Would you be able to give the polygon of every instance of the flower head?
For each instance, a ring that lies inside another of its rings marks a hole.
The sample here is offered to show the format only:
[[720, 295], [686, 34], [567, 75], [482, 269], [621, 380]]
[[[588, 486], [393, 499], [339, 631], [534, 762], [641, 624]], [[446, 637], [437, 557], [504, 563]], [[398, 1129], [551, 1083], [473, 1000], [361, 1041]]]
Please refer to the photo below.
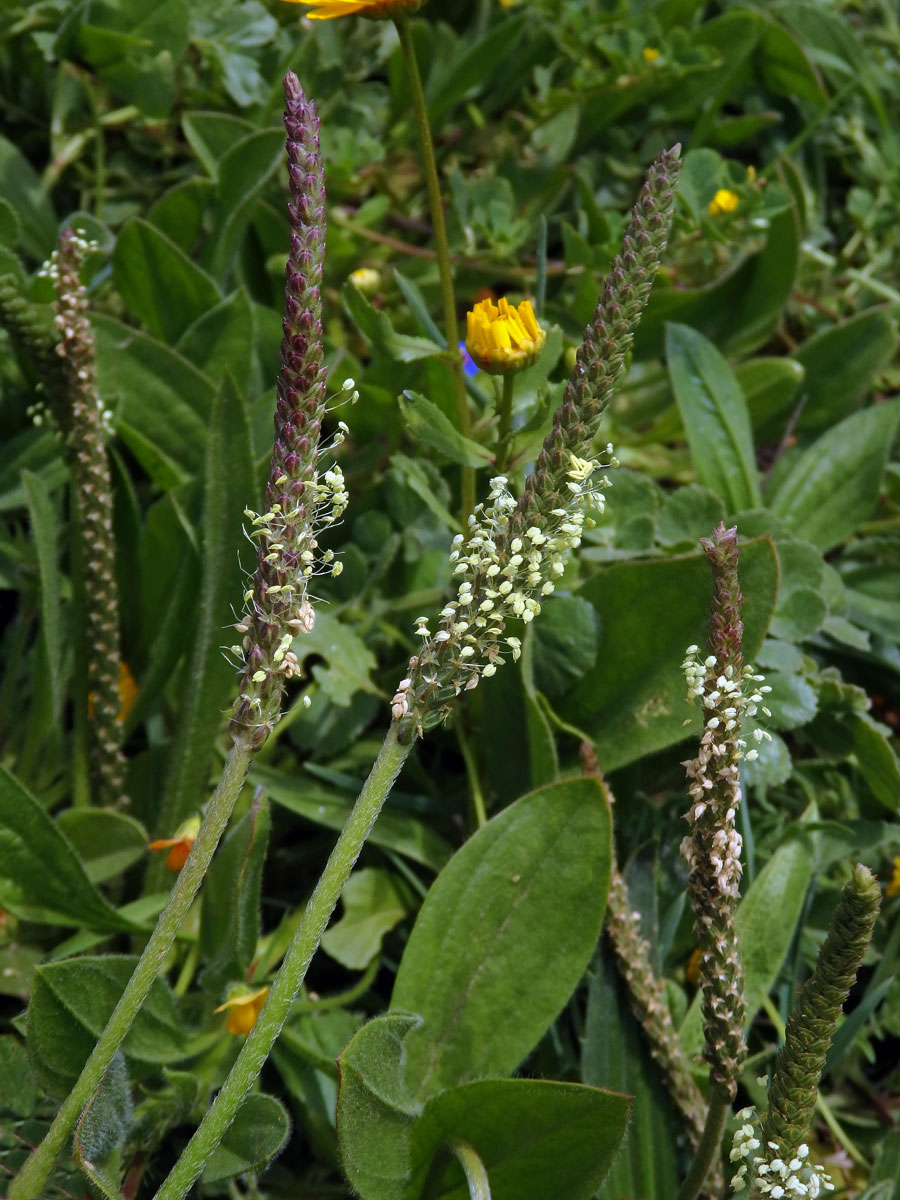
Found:
[[415, 12], [420, 8], [423, 0], [286, 0], [290, 3], [302, 3], [310, 9], [305, 15], [312, 19], [326, 20], [353, 15], [360, 15], [371, 19], [390, 18], [401, 12]]
[[725, 213], [731, 213], [735, 211], [739, 204], [739, 196], [734, 192], [728, 189], [720, 188], [716, 192], [714, 197], [707, 208], [711, 216], [715, 216]]
[[642, 56], [647, 63], [651, 64], [657, 61], [660, 57], [660, 52], [658, 48], [647, 46], [642, 50]]
[[226, 1029], [229, 1033], [237, 1035], [246, 1035], [252, 1030], [268, 996], [269, 988], [266, 986], [254, 992], [248, 992], [244, 989], [235, 989], [229, 999], [213, 1011], [217, 1013], [227, 1011]]
[[546, 340], [546, 333], [538, 324], [530, 302], [526, 300], [515, 306], [502, 297], [496, 304], [489, 297], [477, 303], [467, 315], [466, 349], [473, 360], [481, 369], [493, 374], [505, 375], [517, 372], [533, 364], [540, 355]]
[[157, 839], [149, 844], [148, 849], [155, 852], [164, 850], [168, 850], [166, 865], [172, 872], [178, 872], [184, 866], [201, 826], [201, 820], [196, 816], [185, 821], [176, 832], [175, 836], [171, 838]]

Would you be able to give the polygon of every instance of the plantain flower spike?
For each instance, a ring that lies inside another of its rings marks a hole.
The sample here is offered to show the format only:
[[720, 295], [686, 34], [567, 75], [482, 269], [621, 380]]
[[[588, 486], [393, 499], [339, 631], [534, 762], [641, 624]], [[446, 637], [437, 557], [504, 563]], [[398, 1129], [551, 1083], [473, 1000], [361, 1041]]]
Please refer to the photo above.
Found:
[[553, 592], [571, 551], [580, 544], [588, 507], [602, 511], [607, 480], [596, 471], [615, 462], [609, 456], [603, 464], [592, 456], [592, 447], [605, 408], [618, 381], [655, 276], [671, 222], [681, 147], [661, 153], [650, 169], [590, 325], [586, 328], [575, 366], [534, 469], [517, 501], [510, 492], [505, 475], [492, 479], [488, 499], [471, 515], [466, 536], [456, 535], [450, 555], [458, 582], [456, 594], [441, 611], [439, 627], [432, 632], [425, 616], [415, 621], [423, 649], [413, 656], [391, 702], [393, 719], [404, 723], [398, 735], [407, 739], [445, 720], [457, 695], [493, 675], [507, 657], [518, 658], [522, 648], [519, 639], [506, 633], [506, 622], [513, 617], [527, 623], [540, 613], [542, 600]]
[[[241, 659], [242, 681], [231, 725], [232, 737], [247, 737], [253, 749], [261, 745], [280, 716], [285, 683], [301, 671], [292, 645], [297, 634], [311, 630], [316, 616], [307, 594], [310, 579], [318, 573], [338, 574], [341, 566], [331, 551], [319, 551], [320, 532], [339, 520], [348, 501], [339, 465], [319, 474], [320, 453], [344, 440], [340, 431], [327, 448], [320, 445], [321, 424], [326, 411], [326, 374], [323, 351], [321, 289], [325, 252], [325, 207], [324, 176], [319, 147], [319, 122], [313, 102], [307, 100], [295, 75], [289, 71], [284, 80], [286, 107], [284, 118], [290, 187], [290, 252], [286, 267], [283, 333], [275, 415], [275, 438], [262, 513], [247, 510], [248, 536], [257, 548], [257, 570], [244, 598], [246, 610], [236, 627], [244, 641], [232, 649]], [[353, 392], [353, 380], [346, 380], [341, 392]]]

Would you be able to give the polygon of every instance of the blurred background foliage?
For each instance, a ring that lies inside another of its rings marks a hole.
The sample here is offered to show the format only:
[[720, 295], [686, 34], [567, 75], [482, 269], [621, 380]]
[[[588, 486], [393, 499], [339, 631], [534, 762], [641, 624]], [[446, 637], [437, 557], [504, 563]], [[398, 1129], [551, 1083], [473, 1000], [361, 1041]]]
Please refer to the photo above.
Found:
[[[419, 747], [375, 831], [263, 1082], [291, 1108], [297, 1133], [260, 1185], [270, 1195], [349, 1195], [336, 1166], [334, 1057], [367, 1015], [385, 1008], [414, 915], [435, 874], [474, 828], [476, 793], [493, 814], [530, 789], [578, 771], [578, 741], [592, 739], [617, 797], [617, 849], [679, 1020], [690, 1006], [692, 937], [679, 858], [687, 709], [679, 667], [686, 643], [701, 640], [710, 582], [696, 542], [723, 518], [742, 533], [748, 649], [772, 683], [772, 739], [745, 771], [745, 888], [761, 885], [743, 928], [758, 1003], [744, 1088], [751, 1101], [853, 858], [867, 862], [889, 884], [900, 847], [896, 738], [900, 716], [900, 464], [896, 457], [900, 286], [900, 22], [891, 0], [708, 2], [701, 0], [431, 0], [413, 23], [447, 204], [459, 313], [483, 295], [533, 296], [549, 337], [541, 361], [516, 381], [518, 468], [534, 460], [648, 161], [677, 141], [685, 159], [673, 237], [620, 392], [603, 427], [620, 460], [607, 508], [528, 638], [521, 667], [501, 672]], [[11, 0], [0, 13], [0, 271], [51, 318], [52, 287], [39, 269], [70, 222], [97, 241], [89, 265], [101, 394], [112, 415], [123, 658], [139, 687], [126, 721], [131, 806], [125, 815], [72, 804], [80, 750], [69, 718], [84, 600], [74, 589], [66, 474], [57, 437], [40, 418], [34, 364], [14, 340], [0, 340], [0, 601], [3, 611], [0, 735], [6, 768], [0, 825], [15, 854], [0, 868], [1, 1164], [12, 1170], [75, 1074], [83, 1040], [100, 1031], [121, 959], [160, 906], [167, 873], [143, 849], [198, 811], [218, 764], [234, 673], [218, 650], [242, 589], [231, 489], [260, 485], [269, 447], [287, 244], [280, 77], [291, 67], [319, 106], [329, 198], [325, 341], [334, 392], [354, 377], [360, 402], [335, 414], [352, 430], [340, 454], [353, 505], [332, 544], [344, 557], [313, 632], [297, 643], [306, 677], [250, 777], [261, 792], [217, 862], [219, 907], [206, 900], [186, 929], [151, 1017], [155, 1027], [127, 1053], [135, 1091], [115, 1152], [134, 1195], [161, 1179], [236, 1051], [213, 1009], [227, 981], [264, 979], [275, 965], [385, 729], [389, 698], [413, 649], [413, 617], [441, 607], [458, 504], [458, 464], [474, 453], [453, 434], [453, 384], [437, 325], [438, 282], [403, 61], [390, 22], [302, 20], [297, 6], [246, 0]], [[848, 1194], [895, 1197], [900, 1036], [900, 867], [824, 1081], [818, 1155]], [[526, 1074], [616, 1086], [637, 1096], [629, 1139], [601, 1195], [666, 1195], [683, 1145], [659, 1081], [637, 1038], [601, 945], [590, 971], [525, 1066]], [[203, 1182], [203, 1194], [261, 1194], [226, 1180], [263, 1166], [282, 1146], [288, 1114], [271, 1096], [279, 1114], [258, 1113]], [[205, 427], [223, 404], [246, 415], [251, 437], [209, 478]], [[483, 495], [495, 430], [493, 381], [481, 374], [468, 381]], [[48, 868], [67, 883], [57, 903], [42, 892]], [[688, 1014], [682, 1034], [690, 1047], [700, 1024]], [[31, 1067], [21, 1047], [27, 1000]], [[59, 1173], [60, 1194], [84, 1186]], [[240, 943], [230, 962], [214, 948]]]

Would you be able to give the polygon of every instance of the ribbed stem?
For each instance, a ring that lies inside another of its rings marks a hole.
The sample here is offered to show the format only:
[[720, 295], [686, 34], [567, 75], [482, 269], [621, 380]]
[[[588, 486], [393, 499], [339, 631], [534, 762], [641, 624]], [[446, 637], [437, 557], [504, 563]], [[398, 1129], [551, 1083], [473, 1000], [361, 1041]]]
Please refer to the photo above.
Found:
[[396, 724], [391, 727], [376, 760], [314, 890], [264, 1006], [222, 1088], [173, 1169], [157, 1193], [156, 1200], [182, 1200], [235, 1117], [263, 1067], [289, 1013], [346, 882], [412, 745], [400, 743]]
[[[430, 211], [435, 249], [440, 281], [444, 328], [455, 392], [458, 430], [464, 437], [471, 438], [471, 419], [459, 346], [459, 332], [448, 240], [439, 180], [426, 103], [408, 16], [400, 11], [394, 18], [406, 67], [422, 158], [422, 165]], [[475, 505], [475, 473], [472, 467], [464, 465], [461, 469], [461, 499], [462, 517], [464, 524]]]
[[512, 373], [502, 377], [502, 394], [499, 412], [498, 445], [495, 467], [498, 474], [505, 473], [509, 458], [515, 377]]

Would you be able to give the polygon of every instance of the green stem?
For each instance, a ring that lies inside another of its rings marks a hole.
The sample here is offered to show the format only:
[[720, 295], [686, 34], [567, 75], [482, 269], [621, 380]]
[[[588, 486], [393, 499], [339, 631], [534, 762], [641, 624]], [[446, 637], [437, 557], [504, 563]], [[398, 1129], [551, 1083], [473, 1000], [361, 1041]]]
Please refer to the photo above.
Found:
[[702, 1137], [696, 1151], [688, 1174], [677, 1195], [676, 1200], [694, 1200], [699, 1195], [707, 1176], [721, 1155], [721, 1143], [725, 1125], [732, 1103], [729, 1088], [713, 1084], [711, 1089], [708, 1114]]
[[501, 401], [499, 411], [498, 447], [496, 457], [496, 471], [501, 474], [505, 472], [509, 458], [515, 376], [511, 374], [503, 376]]
[[340, 897], [343, 888], [414, 741], [401, 745], [393, 724], [313, 892], [263, 1008], [223, 1086], [169, 1176], [158, 1191], [155, 1200], [182, 1200], [234, 1119], [263, 1066], [289, 1014], [313, 956]]
[[175, 883], [168, 901], [129, 981], [81, 1074], [55, 1117], [45, 1138], [25, 1163], [12, 1183], [8, 1200], [35, 1200], [40, 1194], [81, 1113], [100, 1083], [115, 1053], [127, 1034], [161, 969], [178, 931], [199, 889], [218, 843], [227, 825], [245, 778], [252, 752], [242, 739], [233, 746], [191, 852]]
[[465, 1174], [469, 1192], [470, 1200], [491, 1200], [491, 1195], [487, 1171], [480, 1157], [471, 1145], [463, 1141], [455, 1140], [451, 1143], [451, 1149], [463, 1168]]
[[[456, 396], [458, 430], [465, 438], [471, 438], [471, 420], [461, 359], [458, 351], [459, 335], [449, 249], [441, 192], [426, 104], [409, 21], [403, 13], [393, 18], [406, 65], [420, 148], [431, 217], [441, 290], [444, 328]], [[475, 476], [473, 467], [463, 466], [461, 476], [462, 513], [464, 526], [475, 505]]]

